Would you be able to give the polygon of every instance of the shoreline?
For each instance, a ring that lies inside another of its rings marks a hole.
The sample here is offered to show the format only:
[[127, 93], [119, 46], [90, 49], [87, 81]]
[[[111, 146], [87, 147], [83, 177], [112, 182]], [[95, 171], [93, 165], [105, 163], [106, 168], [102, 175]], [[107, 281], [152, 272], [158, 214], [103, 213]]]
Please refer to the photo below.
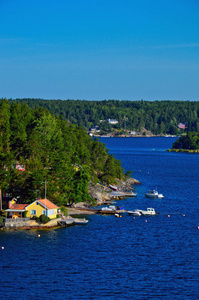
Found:
[[[133, 178], [129, 178], [124, 181], [116, 180], [118, 189], [118, 192], [114, 192], [110, 187], [107, 187], [101, 184], [94, 185], [90, 184], [89, 189], [90, 194], [96, 201], [96, 206], [106, 205], [110, 205], [112, 200], [124, 199], [128, 197], [133, 197], [137, 195], [133, 193], [134, 188], [132, 187], [135, 185], [141, 184], [139, 181]], [[65, 218], [58, 218], [56, 219], [51, 219], [48, 223], [44, 224], [39, 224], [34, 220], [30, 220], [25, 224], [21, 225], [15, 220], [13, 220], [7, 224], [5, 223], [1, 230], [37, 230], [52, 229], [63, 228], [58, 223]], [[64, 219], [69, 219], [75, 215], [83, 215], [106, 214], [119, 214], [125, 212], [124, 210], [117, 210], [110, 212], [104, 212], [106, 211], [101, 212], [100, 209], [91, 208], [90, 209], [86, 203], [78, 203], [71, 207], [66, 207], [69, 215]]]

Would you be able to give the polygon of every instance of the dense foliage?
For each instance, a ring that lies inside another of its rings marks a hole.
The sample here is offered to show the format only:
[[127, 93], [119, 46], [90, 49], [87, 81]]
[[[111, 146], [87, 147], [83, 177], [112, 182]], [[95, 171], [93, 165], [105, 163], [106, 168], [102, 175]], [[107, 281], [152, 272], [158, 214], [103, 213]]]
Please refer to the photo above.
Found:
[[[96, 140], [92, 140], [90, 136], [86, 133], [84, 129], [73, 124], [69, 124], [68, 121], [59, 116], [56, 117], [43, 107], [32, 109], [25, 103], [12, 102], [11, 104], [4, 98], [0, 103], [0, 187], [4, 193], [6, 191], [16, 197], [20, 196], [21, 202], [30, 202], [37, 197], [44, 197], [46, 191], [47, 198], [60, 205], [83, 201], [92, 202], [88, 192], [88, 185], [90, 181], [95, 182], [103, 181], [106, 183], [114, 182], [114, 178], [123, 178], [123, 172], [120, 161], [116, 160], [113, 156], [109, 154], [104, 144]], [[25, 172], [16, 168], [21, 165], [25, 165]], [[47, 189], [45, 191], [45, 180]]]
[[185, 135], [181, 136], [179, 139], [178, 138], [174, 144], [173, 142], [172, 148], [175, 149], [184, 149], [195, 150], [199, 149], [199, 134], [195, 132], [190, 132]]
[[[186, 131], [194, 131], [199, 132], [199, 102], [195, 101], [194, 102], [188, 101], [152, 101], [154, 102], [146, 101], [132, 101], [106, 100], [102, 101], [70, 100], [53, 100], [31, 99], [18, 99], [14, 100], [10, 99], [9, 102], [18, 101], [27, 103], [29, 107], [35, 108], [36, 107], [44, 107], [51, 112], [53, 111], [56, 116], [61, 115], [72, 124], [77, 124], [87, 130], [94, 126], [98, 125], [102, 133], [109, 131], [110, 132], [113, 128], [119, 130], [131, 130], [140, 131], [145, 128], [155, 134], [178, 134], [178, 124], [182, 123], [186, 124]], [[107, 119], [116, 119], [119, 123], [112, 127], [107, 121]]]

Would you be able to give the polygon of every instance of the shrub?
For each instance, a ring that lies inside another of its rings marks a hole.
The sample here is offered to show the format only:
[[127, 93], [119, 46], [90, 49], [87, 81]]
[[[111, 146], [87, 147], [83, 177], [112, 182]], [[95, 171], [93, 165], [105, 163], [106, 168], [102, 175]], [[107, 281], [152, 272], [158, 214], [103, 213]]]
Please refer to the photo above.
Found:
[[43, 224], [45, 224], [49, 222], [50, 220], [50, 218], [44, 214], [42, 214], [41, 216], [40, 214], [39, 221]]

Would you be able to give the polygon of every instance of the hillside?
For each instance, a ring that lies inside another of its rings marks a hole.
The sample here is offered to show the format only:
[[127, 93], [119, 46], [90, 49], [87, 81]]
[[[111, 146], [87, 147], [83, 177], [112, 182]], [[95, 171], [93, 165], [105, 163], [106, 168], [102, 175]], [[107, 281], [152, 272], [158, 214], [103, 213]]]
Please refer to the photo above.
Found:
[[92, 203], [93, 200], [88, 193], [88, 188], [89, 182], [103, 182], [107, 184], [114, 183], [115, 178], [122, 179], [124, 175], [121, 162], [108, 153], [108, 149], [99, 140], [94, 140], [86, 133], [84, 129], [68, 122], [60, 116], [55, 116], [43, 107], [32, 109], [26, 103], [12, 102], [11, 104], [5, 99], [0, 102], [0, 175], [1, 189], [3, 193], [8, 193], [15, 197], [19, 198], [19, 202], [30, 202], [37, 197], [43, 197], [46, 195], [48, 199], [59, 205], [66, 204], [71, 204], [82, 201]]
[[[199, 132], [199, 102], [197, 101], [148, 101], [129, 101], [109, 100], [97, 101], [75, 100], [54, 100], [32, 99], [9, 99], [10, 103], [14, 102], [27, 103], [29, 107], [34, 108], [44, 107], [45, 108], [56, 116], [60, 115], [71, 124], [76, 124], [88, 131], [92, 128], [97, 128], [101, 134], [105, 134], [108, 132], [119, 133], [121, 134], [127, 131], [134, 131], [138, 132], [143, 130], [143, 128], [155, 135], [164, 134], [170, 134], [174, 135], [186, 131], [194, 131]], [[108, 122], [108, 119], [114, 119], [119, 122], [117, 124], [113, 125]], [[185, 129], [181, 129], [177, 126], [182, 123], [185, 127]]]

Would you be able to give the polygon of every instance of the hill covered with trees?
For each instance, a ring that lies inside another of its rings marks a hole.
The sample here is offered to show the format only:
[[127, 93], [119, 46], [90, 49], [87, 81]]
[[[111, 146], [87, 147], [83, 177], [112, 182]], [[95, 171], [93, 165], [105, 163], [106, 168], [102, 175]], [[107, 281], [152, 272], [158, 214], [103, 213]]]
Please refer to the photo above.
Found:
[[10, 103], [4, 98], [0, 103], [0, 187], [2, 191], [12, 193], [13, 197], [20, 197], [20, 202], [30, 202], [37, 197], [44, 197], [46, 192], [47, 198], [59, 205], [68, 204], [85, 201], [90, 203], [94, 200], [89, 196], [88, 189], [89, 182], [97, 183], [95, 182], [114, 183], [114, 178], [123, 179], [124, 175], [121, 163], [108, 153], [108, 149], [99, 140], [94, 140], [87, 134], [83, 128], [68, 122], [67, 118], [58, 115], [60, 111], [56, 111], [56, 116], [45, 108], [38, 105], [34, 105], [38, 108], [30, 108], [24, 100], [20, 103], [14, 101]]
[[[10, 103], [19, 101], [21, 103], [27, 103], [29, 107], [34, 108], [44, 107], [56, 116], [60, 115], [71, 124], [76, 124], [88, 131], [92, 126], [99, 126], [100, 133], [104, 134], [115, 130], [121, 132], [127, 130], [134, 131], [141, 131], [143, 127], [155, 135], [162, 134], [179, 134], [178, 124], [182, 123], [186, 125], [185, 131], [192, 131], [199, 132], [199, 102], [197, 101], [146, 101], [127, 101], [111, 100], [97, 101], [75, 100], [54, 100], [32, 99], [9, 99]], [[113, 126], [109, 124], [108, 119], [115, 119], [119, 122]]]

